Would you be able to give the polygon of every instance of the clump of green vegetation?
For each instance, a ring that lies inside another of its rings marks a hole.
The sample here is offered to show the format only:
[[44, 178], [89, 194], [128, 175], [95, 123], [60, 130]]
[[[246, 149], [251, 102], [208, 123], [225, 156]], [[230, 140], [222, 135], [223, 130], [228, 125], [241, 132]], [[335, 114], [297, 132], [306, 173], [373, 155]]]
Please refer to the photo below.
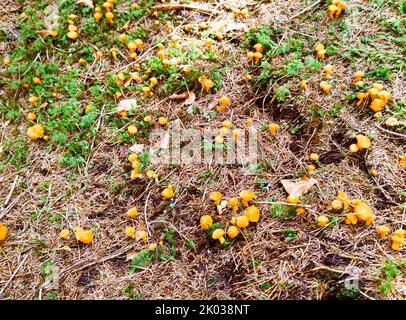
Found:
[[384, 264], [381, 269], [381, 273], [382, 279], [381, 283], [379, 286], [379, 290], [383, 295], [387, 296], [391, 293], [394, 280], [401, 272], [400, 268], [405, 268], [406, 266], [406, 260], [401, 260], [397, 261], [393, 260], [387, 260]]

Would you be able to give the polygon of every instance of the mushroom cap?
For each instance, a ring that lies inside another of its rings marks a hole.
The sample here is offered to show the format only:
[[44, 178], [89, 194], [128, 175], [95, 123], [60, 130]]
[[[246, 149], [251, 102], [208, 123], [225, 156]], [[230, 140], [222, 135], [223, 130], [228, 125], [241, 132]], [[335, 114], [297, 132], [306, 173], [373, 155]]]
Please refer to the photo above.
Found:
[[4, 241], [5, 237], [6, 238], [8, 231], [7, 227], [2, 224], [1, 222], [0, 225], [0, 241]]
[[247, 216], [243, 215], [236, 217], [236, 223], [238, 227], [242, 229], [245, 228], [249, 225], [249, 220]]
[[406, 234], [406, 230], [402, 229], [398, 229], [394, 231], [394, 235], [401, 236], [399, 237], [404, 237]]
[[211, 192], [209, 196], [212, 201], [216, 202], [220, 202], [222, 198], [222, 196], [221, 192], [215, 191], [213, 192]]
[[254, 205], [251, 206], [246, 209], [246, 210], [245, 214], [250, 222], [258, 222], [260, 217], [260, 212], [258, 208]]
[[310, 156], [310, 160], [313, 161], [318, 161], [319, 159], [319, 155], [316, 153], [311, 153]]
[[238, 236], [239, 232], [238, 228], [234, 226], [229, 226], [227, 230], [227, 234], [229, 238], [233, 239]]
[[247, 57], [250, 58], [254, 58], [255, 54], [254, 52], [250, 51], [247, 53]]
[[358, 71], [354, 73], [353, 76], [354, 78], [358, 77], [362, 77], [366, 74], [362, 71]]
[[174, 193], [173, 189], [172, 187], [169, 187], [165, 188], [162, 192], [162, 196], [166, 199], [172, 198]]
[[357, 142], [357, 146], [361, 149], [367, 149], [371, 146], [371, 142], [369, 138], [366, 136], [362, 135], [358, 135], [356, 136]]
[[76, 228], [75, 233], [76, 239], [80, 242], [84, 243], [85, 244], [90, 244], [93, 240], [93, 232], [90, 230], [85, 230], [81, 228]]
[[239, 195], [241, 198], [242, 199], [246, 201], [250, 201], [254, 199], [255, 198], [255, 194], [252, 191], [248, 190], [242, 190]]
[[319, 226], [323, 227], [328, 224], [329, 220], [327, 216], [323, 215], [320, 215], [317, 219], [317, 221], [319, 225]]
[[29, 128], [28, 128], [27, 132], [27, 136], [33, 140], [37, 140], [43, 136], [45, 131], [41, 124], [36, 124]]
[[127, 214], [130, 218], [135, 219], [137, 217], [138, 213], [138, 211], [136, 207], [134, 207], [130, 209], [127, 212]]
[[233, 207], [237, 206], [239, 202], [238, 199], [239, 198], [233, 197], [228, 200], [228, 204]]
[[127, 44], [128, 49], [132, 49], [132, 50], [136, 49], [137, 46], [135, 42], [133, 41], [132, 41]]
[[128, 226], [130, 227], [126, 227], [125, 231], [125, 235], [130, 238], [135, 239], [136, 231], [134, 227]]
[[111, 12], [106, 12], [106, 14], [105, 15], [107, 19], [110, 19], [114, 18], [114, 14]]
[[70, 238], [70, 233], [68, 229], [64, 229], [60, 231], [59, 236], [61, 238], [67, 240]]
[[366, 221], [370, 219], [373, 215], [373, 212], [371, 208], [363, 202], [361, 201], [354, 205], [354, 214], [361, 220]]
[[287, 201], [288, 203], [295, 204], [299, 203], [300, 199], [299, 195], [291, 194], [289, 196], [288, 194]]
[[221, 96], [219, 100], [221, 104], [228, 105], [230, 102], [230, 98], [227, 96]]
[[74, 40], [77, 39], [78, 35], [79, 34], [75, 31], [71, 31], [67, 33], [67, 37], [70, 39]]
[[347, 213], [346, 219], [345, 220], [345, 224], [355, 224], [359, 221], [358, 220], [357, 216], [353, 213]]
[[343, 203], [340, 199], [336, 199], [332, 201], [331, 206], [333, 209], [334, 210], [339, 211], [337, 210], [342, 210], [343, 208]]
[[207, 230], [212, 226], [213, 222], [213, 220], [211, 216], [209, 215], [202, 215], [200, 219], [200, 225], [202, 229]]
[[314, 48], [314, 50], [318, 52], [318, 51], [323, 50], [324, 50], [325, 47], [324, 46], [322, 43], [317, 44]]
[[372, 88], [374, 88], [378, 90], [378, 91], [382, 91], [383, 89], [383, 85], [378, 83], [373, 83], [372, 86]]
[[232, 125], [232, 122], [230, 120], [226, 120], [222, 122], [222, 126], [226, 128], [230, 129]]
[[333, 71], [334, 68], [333, 65], [327, 64], [329, 65], [324, 66], [323, 69], [324, 71], [329, 72]]
[[351, 144], [349, 150], [350, 148], [350, 152], [354, 153], [358, 152], [360, 148], [359, 148], [357, 144]]
[[387, 225], [381, 225], [377, 227], [377, 228], [378, 233], [385, 233], [385, 234], [389, 233], [390, 229]]
[[225, 233], [223, 229], [218, 229], [214, 230], [214, 231], [212, 235], [212, 237], [214, 240], [218, 240], [222, 237], [223, 237]]
[[143, 41], [139, 38], [138, 38], [134, 41], [137, 46], [139, 46], [143, 45]]

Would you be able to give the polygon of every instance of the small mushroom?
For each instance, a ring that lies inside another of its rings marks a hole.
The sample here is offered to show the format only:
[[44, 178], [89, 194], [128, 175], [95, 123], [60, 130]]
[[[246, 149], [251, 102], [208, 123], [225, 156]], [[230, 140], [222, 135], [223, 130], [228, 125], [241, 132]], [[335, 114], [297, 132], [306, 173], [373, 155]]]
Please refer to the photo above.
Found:
[[329, 221], [328, 217], [324, 215], [321, 215], [317, 217], [317, 221], [319, 226], [321, 227], [325, 227], [328, 223]]
[[276, 123], [272, 123], [269, 125], [269, 129], [272, 136], [276, 136], [277, 132], [280, 128], [280, 126]]
[[247, 207], [245, 214], [250, 222], [258, 222], [260, 217], [260, 212], [258, 208], [254, 205]]
[[295, 194], [291, 194], [287, 197], [286, 201], [291, 204], [298, 204], [300, 200], [300, 196]]
[[238, 236], [239, 232], [238, 228], [234, 226], [229, 226], [227, 230], [227, 234], [230, 239], [233, 239]]
[[248, 207], [249, 204], [247, 204], [255, 198], [255, 194], [252, 191], [248, 190], [242, 190], [239, 195], [242, 200], [242, 204], [244, 207]]
[[235, 213], [237, 212], [239, 202], [238, 199], [239, 198], [233, 197], [228, 200], [228, 203], [232, 209], [232, 212]]
[[209, 215], [202, 215], [200, 219], [200, 227], [205, 230], [207, 230], [212, 226], [213, 222], [213, 220], [211, 216]]
[[246, 228], [249, 224], [249, 220], [247, 216], [245, 215], [241, 215], [236, 218], [236, 225], [241, 229]]
[[171, 199], [174, 195], [174, 190], [172, 185], [168, 185], [161, 193], [162, 197], [165, 199]]
[[216, 192], [211, 192], [209, 198], [210, 196], [210, 200], [212, 200], [216, 206], [220, 204], [222, 197], [222, 196], [221, 192], [215, 191]]
[[219, 240], [222, 245], [225, 241], [225, 238], [224, 237], [225, 233], [223, 229], [218, 229], [214, 230], [214, 231], [212, 235], [212, 239], [217, 240]]
[[134, 208], [129, 209], [126, 214], [128, 214], [126, 215], [132, 219], [135, 219], [137, 217], [138, 213], [138, 211], [136, 207], [132, 207]]
[[387, 238], [386, 237], [389, 233], [390, 232], [390, 228], [386, 225], [381, 225], [377, 227], [377, 231], [381, 239]]
[[75, 229], [75, 235], [77, 240], [82, 243], [86, 244], [90, 244], [93, 240], [94, 236], [93, 237], [93, 232], [90, 230], [84, 230], [83, 228], [77, 227]]
[[362, 80], [363, 75], [364, 77], [364, 72], [360, 71], [358, 71], [354, 73], [353, 76], [353, 83], [355, 83]]
[[4, 241], [7, 235], [8, 231], [7, 227], [1, 223], [0, 224], [0, 241]]
[[125, 232], [125, 236], [129, 238], [134, 239], [136, 238], [136, 231], [134, 227], [128, 226], [130, 227], [126, 227]]
[[68, 240], [70, 239], [70, 231], [68, 229], [64, 229], [60, 231], [59, 236], [61, 239]]

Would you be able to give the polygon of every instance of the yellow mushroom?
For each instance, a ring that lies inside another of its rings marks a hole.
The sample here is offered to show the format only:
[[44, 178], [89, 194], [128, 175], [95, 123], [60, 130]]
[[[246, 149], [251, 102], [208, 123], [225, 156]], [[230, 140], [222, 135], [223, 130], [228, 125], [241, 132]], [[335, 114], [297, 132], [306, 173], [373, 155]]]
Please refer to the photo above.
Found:
[[289, 194], [286, 200], [288, 203], [293, 204], [298, 204], [300, 200], [300, 196], [295, 194], [291, 194], [290, 196]]
[[247, 216], [243, 215], [242, 216], [238, 216], [236, 219], [236, 225], [241, 229], [246, 228], [249, 224], [249, 220]]
[[223, 229], [218, 229], [214, 230], [214, 231], [212, 235], [212, 239], [217, 240], [222, 244], [225, 242], [225, 238], [224, 237], [225, 233]]
[[277, 132], [280, 128], [280, 126], [276, 123], [272, 123], [269, 125], [269, 129], [272, 136], [276, 136]]
[[321, 227], [325, 227], [328, 223], [329, 221], [328, 217], [324, 215], [321, 215], [317, 217], [317, 221], [319, 226]]
[[389, 233], [390, 232], [390, 228], [386, 225], [381, 225], [377, 227], [377, 231], [381, 239], [387, 238], [386, 237]]
[[334, 67], [332, 65], [328, 64], [329, 65], [324, 66], [323, 70], [324, 70], [326, 78], [330, 78], [331, 76], [332, 71], [333, 73]]
[[7, 227], [1, 223], [0, 224], [0, 241], [4, 241], [7, 235], [8, 231]]
[[132, 207], [134, 208], [130, 208], [127, 212], [128, 213], [126, 213], [128, 217], [132, 218], [130, 219], [135, 219], [137, 217], [138, 213], [138, 211], [136, 207]]
[[79, 227], [76, 227], [75, 230], [75, 235], [77, 240], [82, 243], [86, 244], [90, 244], [93, 240], [94, 236], [93, 237], [93, 232], [90, 230], [85, 230]]
[[129, 238], [134, 239], [136, 238], [136, 231], [134, 227], [128, 226], [130, 227], [126, 227], [125, 232], [125, 236]]
[[332, 201], [331, 206], [333, 210], [338, 211], [342, 210], [344, 206], [342, 201], [340, 199], [336, 199]]
[[202, 215], [200, 219], [200, 227], [205, 230], [207, 230], [212, 226], [213, 222], [213, 220], [211, 216], [209, 215]]
[[114, 24], [113, 17], [114, 19], [114, 14], [111, 12], [107, 12], [105, 16], [106, 16], [106, 18], [110, 24]]
[[325, 94], [329, 94], [331, 91], [331, 86], [325, 81], [321, 81], [319, 85], [321, 89], [322, 89]]
[[238, 228], [234, 226], [229, 226], [227, 230], [227, 234], [230, 239], [233, 239], [238, 236], [239, 232]]
[[353, 76], [353, 83], [355, 83], [362, 80], [363, 75], [364, 77], [364, 72], [360, 71], [358, 71], [354, 73]]
[[364, 135], [360, 135], [360, 134], [356, 136], [357, 141], [357, 145], [359, 149], [367, 149], [371, 147], [371, 143], [370, 139], [366, 136]]
[[247, 207], [245, 214], [250, 222], [258, 222], [260, 217], [260, 212], [258, 208], [254, 205]]
[[61, 239], [68, 240], [70, 239], [70, 231], [68, 229], [64, 229], [60, 231], [59, 236]]
[[232, 212], [235, 213], [237, 212], [239, 202], [238, 199], [239, 198], [233, 197], [228, 200], [228, 203], [232, 209]]
[[242, 190], [239, 195], [242, 200], [242, 204], [245, 208], [246, 207], [248, 206], [250, 201], [251, 201], [255, 198], [255, 194], [252, 191], [248, 190]]
[[222, 197], [222, 196], [221, 192], [215, 191], [216, 192], [211, 192], [209, 196], [210, 198], [210, 200], [212, 200], [216, 206], [220, 204]]
[[168, 199], [172, 198], [174, 194], [174, 190], [172, 185], [168, 185], [161, 193], [161, 194], [164, 199]]
[[41, 124], [36, 124], [29, 128], [28, 128], [27, 132], [27, 136], [33, 140], [35, 140], [34, 141], [39, 139], [44, 135], [45, 131]]
[[353, 224], [355, 225], [358, 221], [357, 216], [353, 213], [347, 213], [345, 221], [345, 224]]

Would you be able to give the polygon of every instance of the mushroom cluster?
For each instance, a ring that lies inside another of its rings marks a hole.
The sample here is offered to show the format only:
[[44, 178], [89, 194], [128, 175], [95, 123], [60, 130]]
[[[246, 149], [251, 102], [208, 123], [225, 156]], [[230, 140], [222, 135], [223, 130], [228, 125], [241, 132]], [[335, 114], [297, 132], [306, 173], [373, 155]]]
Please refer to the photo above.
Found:
[[328, 6], [329, 18], [332, 19], [337, 18], [341, 15], [342, 11], [346, 6], [347, 8], [347, 3], [343, 1], [339, 0], [333, 0], [331, 5]]
[[249, 63], [254, 64], [258, 64], [263, 57], [263, 55], [264, 49], [262, 44], [260, 43], [256, 43], [254, 46], [254, 53], [253, 51], [249, 51], [247, 54], [247, 56]]
[[90, 230], [86, 230], [80, 227], [76, 227], [75, 229], [74, 227], [75, 236], [78, 241], [85, 244], [89, 244], [93, 242], [93, 240], [94, 236], [92, 231]]
[[[209, 196], [213, 202], [217, 209], [218, 214], [222, 215], [224, 210], [228, 207], [231, 209], [233, 215], [230, 221], [230, 227], [229, 225], [226, 232], [220, 227], [215, 229], [212, 234], [212, 239], [219, 240], [222, 245], [225, 241], [225, 233], [231, 239], [236, 238], [242, 229], [248, 227], [250, 223], [257, 223], [260, 218], [260, 209], [254, 205], [250, 205], [250, 202], [255, 198], [255, 194], [249, 190], [242, 190], [239, 195], [241, 199], [241, 206], [245, 208], [244, 214], [237, 215], [238, 208], [240, 207], [240, 203], [238, 197], [231, 197], [228, 201], [224, 200], [222, 194], [217, 191], [211, 192]], [[200, 227], [204, 230], [209, 230], [213, 225], [213, 218], [209, 215], [203, 215], [200, 219]]]
[[[369, 107], [372, 111], [376, 113], [381, 112], [388, 103], [388, 102], [392, 100], [392, 94], [384, 89], [383, 85], [377, 83], [373, 83], [369, 89], [364, 92], [357, 93], [358, 102], [357, 100], [357, 106], [363, 105], [364, 101], [369, 101]], [[356, 78], [354, 74], [354, 81], [361, 78]], [[363, 83], [360, 79], [355, 84], [362, 82]]]
[[322, 59], [326, 58], [325, 57], [326, 51], [324, 45], [321, 43], [317, 44], [314, 48], [314, 49], [317, 54], [317, 58]]
[[75, 41], [78, 37], [78, 29], [76, 25], [75, 24], [74, 20], [76, 19], [76, 15], [71, 15], [69, 16], [68, 27], [68, 31], [67, 36], [70, 40]]
[[350, 151], [351, 153], [355, 153], [361, 150], [370, 148], [371, 146], [371, 142], [369, 138], [367, 136], [359, 134], [359, 135], [356, 136], [357, 143], [353, 144], [350, 145]]

